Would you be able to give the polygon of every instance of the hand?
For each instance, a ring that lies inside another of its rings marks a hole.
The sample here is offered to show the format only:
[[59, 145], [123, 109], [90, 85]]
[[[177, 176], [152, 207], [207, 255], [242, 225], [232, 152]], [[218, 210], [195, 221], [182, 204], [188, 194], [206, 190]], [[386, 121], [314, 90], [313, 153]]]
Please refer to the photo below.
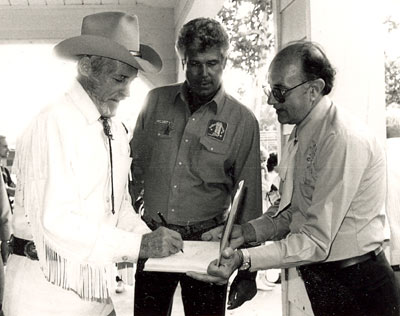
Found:
[[228, 310], [236, 308], [240, 306], [245, 302], [252, 299], [256, 295], [257, 291], [256, 281], [253, 279], [243, 279], [237, 276], [236, 276], [230, 287], [228, 302]]
[[[245, 241], [241, 225], [234, 225], [232, 229], [231, 236], [229, 243], [229, 247], [233, 249], [236, 249], [242, 245], [243, 245]], [[202, 240], [207, 241], [218, 241], [222, 238], [223, 226], [219, 226], [206, 232], [202, 234]]]
[[139, 254], [139, 258], [154, 258], [165, 257], [176, 253], [181, 250], [183, 246], [183, 242], [181, 236], [178, 232], [168, 229], [164, 227], [160, 227], [153, 232], [143, 235]]
[[186, 275], [200, 281], [211, 283], [215, 283], [221, 285], [227, 283], [231, 275], [241, 264], [241, 260], [236, 252], [229, 247], [222, 252], [222, 257], [219, 267], [217, 264], [217, 259], [210, 263], [207, 270], [207, 274], [203, 274], [195, 272], [189, 271], [186, 274]]
[[1, 254], [4, 266], [5, 265], [6, 265], [9, 253], [9, 249], [8, 246], [7, 241], [1, 241]]

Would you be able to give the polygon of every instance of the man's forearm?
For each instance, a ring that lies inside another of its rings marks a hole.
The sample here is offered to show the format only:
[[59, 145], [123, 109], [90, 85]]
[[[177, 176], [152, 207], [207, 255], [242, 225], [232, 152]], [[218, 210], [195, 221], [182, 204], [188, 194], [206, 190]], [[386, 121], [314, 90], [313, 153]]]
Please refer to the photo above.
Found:
[[267, 212], [258, 218], [250, 221], [242, 225], [243, 234], [246, 243], [262, 242], [274, 240], [279, 240], [283, 238], [289, 233], [288, 216], [286, 216], [290, 214], [280, 214], [276, 217], [271, 216], [272, 212], [270, 213]]
[[256, 236], [256, 232], [253, 226], [249, 223], [245, 223], [241, 225], [243, 235], [245, 243], [249, 243], [256, 242], [257, 237]]

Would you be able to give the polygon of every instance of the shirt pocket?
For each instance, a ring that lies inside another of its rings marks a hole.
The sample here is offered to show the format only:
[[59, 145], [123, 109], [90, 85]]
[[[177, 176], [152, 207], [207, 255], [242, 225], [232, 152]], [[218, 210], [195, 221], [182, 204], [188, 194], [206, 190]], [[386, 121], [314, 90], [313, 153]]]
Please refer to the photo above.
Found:
[[200, 142], [201, 146], [200, 151], [197, 157], [197, 172], [201, 178], [207, 183], [223, 183], [227, 182], [227, 176], [225, 170], [225, 163], [227, 159], [229, 144], [223, 143], [219, 141], [213, 139], [207, 136], [200, 137]]

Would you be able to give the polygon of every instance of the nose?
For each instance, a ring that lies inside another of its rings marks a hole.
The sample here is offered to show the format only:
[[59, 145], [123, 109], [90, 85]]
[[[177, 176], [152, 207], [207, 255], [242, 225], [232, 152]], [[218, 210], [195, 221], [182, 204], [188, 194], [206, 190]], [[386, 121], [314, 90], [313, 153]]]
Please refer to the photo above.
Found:
[[267, 102], [269, 105], [273, 105], [279, 103], [275, 98], [272, 93], [273, 92], [269, 92], [269, 93], [268, 97]]
[[130, 84], [128, 84], [121, 90], [121, 94], [122, 94], [124, 98], [128, 98], [130, 95]]
[[208, 68], [207, 64], [203, 64], [201, 68], [201, 73], [203, 76], [207, 76], [208, 72]]

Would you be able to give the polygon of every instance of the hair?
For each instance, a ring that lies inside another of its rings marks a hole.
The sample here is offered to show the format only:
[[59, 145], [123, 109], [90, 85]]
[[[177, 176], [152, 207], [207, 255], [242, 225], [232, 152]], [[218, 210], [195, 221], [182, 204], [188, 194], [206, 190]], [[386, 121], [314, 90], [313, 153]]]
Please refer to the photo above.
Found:
[[302, 70], [305, 80], [313, 80], [321, 78], [325, 81], [325, 86], [321, 93], [325, 95], [329, 94], [333, 88], [336, 72], [323, 50], [318, 44], [308, 41], [302, 41], [298, 42], [290, 43], [280, 51], [279, 51], [274, 60], [280, 60], [283, 58], [289, 58], [300, 59], [302, 66]]
[[388, 106], [386, 109], [386, 134], [387, 138], [398, 137], [400, 137], [400, 108]]
[[91, 68], [94, 76], [98, 76], [101, 74], [109, 74], [115, 71], [117, 67], [117, 61], [113, 59], [105, 57], [92, 55], [93, 56], [88, 56], [90, 60]]
[[175, 46], [182, 60], [186, 58], [188, 50], [193, 50], [199, 52], [204, 52], [209, 49], [215, 47], [219, 48], [223, 57], [226, 57], [229, 46], [229, 38], [227, 32], [219, 22], [210, 18], [197, 18], [186, 23], [181, 29]]

